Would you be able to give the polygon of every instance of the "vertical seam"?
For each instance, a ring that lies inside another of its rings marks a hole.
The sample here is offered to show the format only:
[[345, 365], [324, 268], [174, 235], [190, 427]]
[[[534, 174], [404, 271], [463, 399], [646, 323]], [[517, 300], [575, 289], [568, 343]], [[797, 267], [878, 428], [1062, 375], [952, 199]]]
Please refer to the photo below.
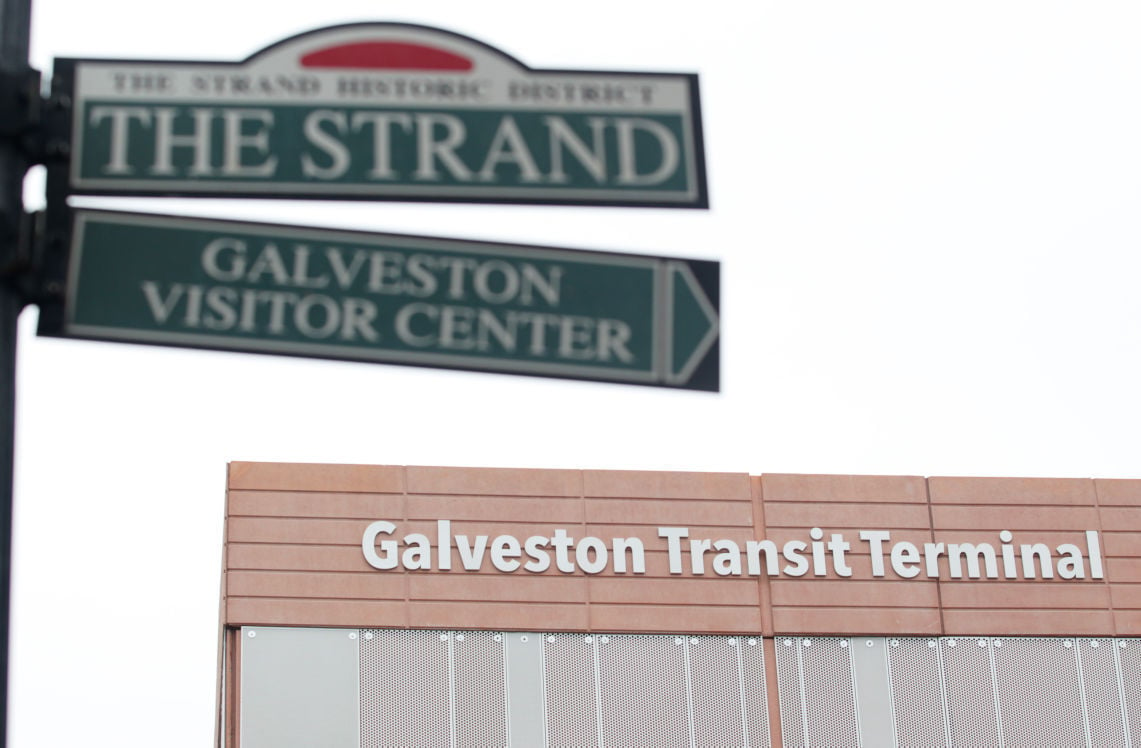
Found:
[[[772, 595], [772, 580], [767, 575], [767, 566], [765, 572], [758, 574], [757, 579], [761, 627], [761, 634], [765, 636], [767, 623], [767, 635], [776, 636]], [[767, 539], [767, 523], [764, 503], [763, 476], [759, 475], [754, 478], [750, 475], [750, 492], [753, 530], [757, 539]], [[767, 608], [767, 621], [765, 614]]]
[[1088, 699], [1081, 654], [1081, 646], [1083, 639], [1074, 637], [1074, 649], [1075, 665], [1079, 688], [1080, 703], [1082, 714], [1083, 732], [1085, 744], [1085, 748], [1094, 748], [1092, 740]]
[[[586, 627], [589, 632], [594, 632], [593, 608], [591, 600], [591, 594], [593, 582], [593, 575], [583, 574], [584, 592], [584, 601], [586, 617]], [[579, 468], [578, 473], [580, 510], [581, 516], [580, 525], [581, 537], [586, 537], [587, 527], [587, 510], [585, 492], [585, 470]]]
[[1090, 478], [1093, 488], [1093, 498], [1097, 521], [1097, 531], [1100, 544], [1101, 559], [1103, 567], [1103, 578], [1101, 582], [1106, 592], [1108, 611], [1110, 615], [1111, 635], [1115, 637], [1119, 634], [1116, 615], [1113, 602], [1112, 587], [1109, 580], [1108, 567], [1108, 556], [1105, 548], [1104, 523], [1097, 482], [1096, 480]]
[[[936, 585], [937, 600], [939, 619], [939, 629], [938, 636], [947, 636], [944, 612], [945, 614], [942, 598], [942, 577], [941, 572], [935, 579]], [[924, 483], [928, 516], [928, 528], [930, 535], [930, 542], [935, 543], [934, 534], [935, 526], [933, 514], [933, 504], [931, 494], [930, 477], [924, 477]]]
[[[403, 609], [404, 629], [411, 629], [411, 581], [409, 572], [405, 569], [402, 574], [404, 604]], [[407, 526], [409, 514], [408, 466], [404, 464], [401, 468], [402, 523]], [[437, 548], [437, 558], [442, 549]]]

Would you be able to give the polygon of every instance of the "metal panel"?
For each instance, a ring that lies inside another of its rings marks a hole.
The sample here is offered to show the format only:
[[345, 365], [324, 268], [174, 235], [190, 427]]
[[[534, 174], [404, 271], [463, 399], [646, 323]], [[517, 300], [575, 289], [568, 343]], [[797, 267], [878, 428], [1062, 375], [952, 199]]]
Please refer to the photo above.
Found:
[[1078, 655], [1080, 662], [1087, 728], [1090, 746], [1128, 746], [1124, 718], [1124, 706], [1117, 670], [1114, 639], [1079, 639], [1078, 644]]
[[593, 639], [581, 634], [549, 634], [544, 641], [546, 712], [548, 745], [554, 748], [579, 748], [583, 746], [599, 745], [599, 729], [597, 695], [597, 677]]
[[893, 746], [895, 738], [892, 704], [892, 689], [887, 660], [887, 640], [881, 637], [858, 637], [851, 639], [848, 649], [852, 661], [860, 740], [863, 746]]
[[506, 668], [505, 673], [509, 720], [509, 737], [512, 745], [546, 746], [544, 668], [542, 635], [533, 633], [507, 633], [502, 636], [505, 646]]
[[802, 638], [800, 645], [801, 672], [805, 683], [804, 692], [807, 714], [818, 716], [807, 721], [808, 746], [860, 746], [860, 732], [856, 708], [853, 673], [848, 639], [822, 638]]
[[992, 746], [1000, 748], [1003, 744], [1000, 736], [998, 707], [995, 696], [989, 642], [986, 638], [967, 638], [942, 639], [942, 651], [949, 723], [952, 745], [965, 746]]
[[740, 664], [739, 660], [741, 641], [736, 637], [714, 636], [691, 637], [688, 645], [694, 742], [698, 746], [727, 746], [746, 745], [746, 725]]
[[340, 629], [249, 627], [242, 629], [240, 730], [242, 748], [310, 748], [317, 745], [329, 748], [357, 748], [359, 741], [358, 685], [359, 681], [357, 632]]
[[909, 638], [889, 639], [888, 654], [896, 744], [903, 746], [923, 746], [931, 748], [941, 748], [948, 745], [947, 723], [942, 684], [939, 641], [933, 638]]
[[741, 667], [741, 684], [747, 725], [746, 746], [753, 748], [771, 746], [765, 657], [763, 640], [759, 637], [744, 637], [739, 639], [739, 659]]
[[437, 748], [451, 745], [452, 729], [450, 710], [451, 690], [449, 667], [450, 633], [439, 631], [365, 630], [361, 636], [361, 748]]
[[794, 746], [861, 746], [850, 641], [845, 638], [807, 637], [780, 637], [776, 639], [778, 683], [784, 745], [790, 748]]
[[609, 748], [619, 748], [639, 746], [691, 746], [686, 680], [686, 637], [655, 635], [597, 635], [583, 637], [587, 640], [596, 639], [599, 680], [599, 700], [601, 719], [601, 743]]
[[1012, 746], [1039, 743], [1047, 736], [1058, 745], [1082, 746], [1086, 744], [1079, 675], [1075, 644], [1073, 639], [1001, 638], [992, 641], [998, 697], [1000, 704], [1004, 744]]
[[[780, 637], [776, 640], [778, 686], [785, 746], [923, 746], [1001, 747], [1006, 746], [1136, 746], [1141, 696], [1141, 642], [1134, 640], [1013, 637], [898, 638], [855, 637], [848, 648], [854, 679], [844, 677], [844, 639]], [[855, 699], [859, 740], [850, 735], [852, 719], [847, 699]], [[880, 659], [879, 648], [886, 642], [886, 660]]]
[[453, 704], [455, 747], [494, 748], [508, 745], [506, 692], [504, 686], [506, 681], [504, 655], [503, 634], [486, 631], [463, 631], [452, 634]]
[[776, 662], [778, 682], [778, 695], [784, 748], [806, 748], [808, 741], [806, 730], [807, 721], [805, 713], [804, 686], [800, 673], [800, 652], [801, 640], [797, 637], [777, 637], [776, 642]]
[[[755, 637], [607, 634], [553, 634], [450, 631], [350, 630], [258, 627], [242, 630], [240, 725], [243, 748], [496, 747], [678, 746], [727, 748], [770, 745], [763, 639]], [[943, 746], [1141, 746], [1141, 641], [1136, 639], [980, 638], [778, 637], [776, 667], [785, 747], [916, 746], [935, 748]]]
[[1123, 639], [1118, 642], [1118, 656], [1130, 738], [1134, 748], [1141, 745], [1141, 639]]

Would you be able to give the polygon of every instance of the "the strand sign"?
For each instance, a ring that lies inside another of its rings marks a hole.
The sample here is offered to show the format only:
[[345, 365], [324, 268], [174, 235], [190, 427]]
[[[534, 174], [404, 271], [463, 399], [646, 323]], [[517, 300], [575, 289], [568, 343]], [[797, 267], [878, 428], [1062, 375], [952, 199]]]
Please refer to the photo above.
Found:
[[313, 31], [278, 43], [240, 63], [58, 59], [54, 68], [58, 99], [71, 102], [69, 193], [163, 194], [597, 204], [707, 207], [697, 77], [690, 74], [535, 71], [497, 50], [469, 38], [436, 29], [402, 24], [360, 24]]

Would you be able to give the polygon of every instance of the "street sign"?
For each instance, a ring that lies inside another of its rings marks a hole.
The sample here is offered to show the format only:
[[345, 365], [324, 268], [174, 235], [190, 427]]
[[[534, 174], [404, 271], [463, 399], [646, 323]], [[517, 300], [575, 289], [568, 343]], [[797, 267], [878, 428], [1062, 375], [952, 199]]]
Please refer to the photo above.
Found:
[[52, 175], [66, 180], [65, 192], [88, 194], [335, 198], [689, 207], [708, 207], [696, 74], [532, 70], [499, 50], [467, 37], [437, 29], [406, 24], [370, 23], [319, 29], [281, 41], [240, 62], [185, 62], [62, 58], [54, 61], [52, 110], [70, 154], [70, 166]]
[[76, 209], [74, 213], [64, 307], [42, 311], [40, 334], [70, 337], [515, 373], [716, 391], [719, 385], [719, 264], [715, 262], [386, 234], [374, 234], [194, 218]]

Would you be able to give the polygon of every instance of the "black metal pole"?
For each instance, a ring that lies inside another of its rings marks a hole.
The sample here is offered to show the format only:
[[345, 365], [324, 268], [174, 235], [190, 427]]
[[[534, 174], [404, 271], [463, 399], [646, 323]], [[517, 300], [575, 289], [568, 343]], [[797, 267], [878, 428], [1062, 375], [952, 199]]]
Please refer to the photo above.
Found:
[[[17, 138], [0, 139], [0, 626], [0, 748], [7, 747], [11, 565], [16, 391], [16, 355], [18, 318], [26, 302], [20, 287], [20, 277], [26, 269], [21, 251], [20, 227], [23, 222], [22, 188], [28, 162]], [[0, 0], [0, 74], [23, 75], [29, 66], [29, 49], [31, 0]]]
[[0, 715], [0, 748], [7, 745], [8, 680], [12, 527], [12, 513], [14, 466], [15, 386], [17, 320], [24, 303], [19, 295], [7, 287], [0, 290], [0, 358], [3, 369], [0, 373], [0, 453], [0, 628]]

